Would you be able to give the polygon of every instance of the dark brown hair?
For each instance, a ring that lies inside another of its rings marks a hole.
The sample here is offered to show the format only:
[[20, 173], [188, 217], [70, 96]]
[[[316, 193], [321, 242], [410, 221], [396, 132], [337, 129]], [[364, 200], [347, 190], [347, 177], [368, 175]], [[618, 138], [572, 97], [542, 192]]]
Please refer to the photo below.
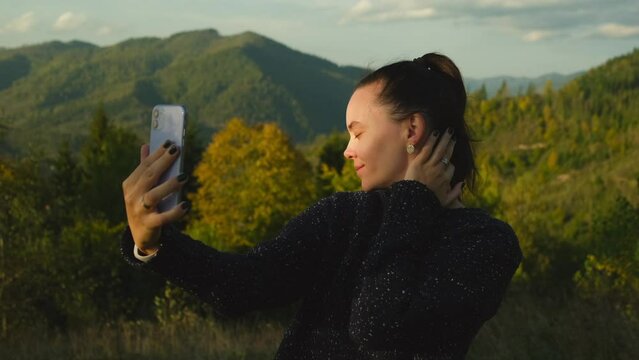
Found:
[[460, 71], [454, 63], [446, 56], [436, 53], [429, 53], [410, 61], [401, 61], [384, 66], [368, 74], [357, 84], [356, 88], [378, 82], [383, 85], [378, 98], [381, 104], [390, 105], [393, 118], [398, 121], [403, 120], [415, 113], [422, 113], [426, 121], [427, 135], [436, 129], [442, 134], [449, 127], [453, 128], [457, 140], [451, 160], [455, 167], [455, 171], [451, 183], [451, 187], [463, 179], [470, 190], [474, 189], [477, 172], [471, 142], [477, 141], [470, 138], [470, 132], [464, 117], [467, 97]]

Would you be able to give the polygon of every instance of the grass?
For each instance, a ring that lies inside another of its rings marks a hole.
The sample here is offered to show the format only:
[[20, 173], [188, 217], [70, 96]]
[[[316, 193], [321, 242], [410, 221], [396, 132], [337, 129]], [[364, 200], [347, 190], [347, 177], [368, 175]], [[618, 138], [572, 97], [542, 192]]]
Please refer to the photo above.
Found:
[[636, 359], [639, 352], [639, 324], [623, 316], [610, 305], [605, 302], [597, 303], [589, 303], [577, 298], [566, 297], [562, 298], [532, 297], [521, 294], [507, 297], [497, 315], [483, 326], [475, 339], [467, 356], [467, 360], [502, 359], [535, 360], [574, 359]]
[[[183, 316], [182, 320], [163, 324], [147, 321], [128, 322], [120, 321], [100, 326], [90, 326], [63, 334], [32, 328], [12, 333], [9, 338], [0, 342], [0, 358], [5, 359], [244, 359], [272, 359], [282, 338], [286, 324], [273, 321], [257, 321], [242, 319], [235, 322], [217, 322], [212, 319], [203, 319], [196, 316]], [[606, 303], [594, 304], [570, 298], [532, 297], [526, 294], [510, 291], [496, 316], [485, 324], [477, 336], [467, 356], [467, 360], [500, 359], [543, 360], [566, 359], [635, 359], [639, 351], [639, 324], [623, 317]]]
[[92, 326], [62, 334], [58, 332], [50, 332], [43, 336], [33, 328], [13, 335], [0, 345], [0, 359], [118, 359], [218, 359], [232, 360], [247, 359], [272, 359], [282, 338], [285, 325], [276, 323], [239, 321], [235, 323], [221, 324], [213, 320], [194, 317], [188, 320], [163, 325], [149, 321], [126, 322], [121, 321], [99, 326]]

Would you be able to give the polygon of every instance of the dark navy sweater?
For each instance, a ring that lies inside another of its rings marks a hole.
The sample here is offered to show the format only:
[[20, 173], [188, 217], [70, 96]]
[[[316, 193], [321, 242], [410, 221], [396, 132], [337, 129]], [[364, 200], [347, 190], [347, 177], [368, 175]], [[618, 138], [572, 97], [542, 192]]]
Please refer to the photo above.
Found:
[[213, 306], [217, 313], [224, 316], [236, 316], [253, 310], [284, 305], [301, 299], [300, 309], [286, 331], [275, 359], [463, 359], [482, 324], [495, 315], [510, 281], [522, 258], [517, 236], [508, 224], [492, 217], [485, 210], [474, 208], [447, 209], [442, 207], [434, 193], [419, 181], [403, 180], [383, 189], [354, 192], [339, 192], [320, 200], [287, 223], [277, 237], [262, 242], [245, 254], [225, 253], [203, 244], [169, 226], [163, 227], [159, 252], [149, 262], [141, 262], [133, 256], [133, 241], [129, 228], [122, 235], [121, 253], [131, 265], [158, 273], [174, 283], [192, 292]]

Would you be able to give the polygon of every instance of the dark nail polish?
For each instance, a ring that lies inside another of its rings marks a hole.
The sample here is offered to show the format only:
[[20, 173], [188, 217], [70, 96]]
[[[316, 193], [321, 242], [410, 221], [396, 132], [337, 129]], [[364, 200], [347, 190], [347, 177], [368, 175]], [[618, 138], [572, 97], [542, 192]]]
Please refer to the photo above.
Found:
[[465, 182], [462, 182], [461, 188], [462, 192], [465, 186]]
[[452, 128], [448, 128], [447, 130], [450, 135], [452, 135], [454, 133], [454, 129]]
[[181, 173], [181, 174], [177, 176], [177, 180], [180, 182], [184, 182], [188, 177], [189, 176], [185, 173]]
[[169, 147], [171, 145], [171, 141], [167, 139], [163, 145], [163, 146], [165, 149]]
[[174, 154], [177, 152], [177, 147], [174, 145], [172, 145], [169, 151], [169, 154], [173, 155]]
[[439, 136], [439, 132], [440, 131], [436, 130], [433, 132], [433, 136], [438, 137]]
[[452, 142], [456, 142], [457, 141], [456, 136], [457, 135], [453, 135], [453, 137], [451, 139]]
[[190, 206], [191, 206], [190, 202], [186, 201], [181, 204], [181, 208], [186, 211], [190, 210]]

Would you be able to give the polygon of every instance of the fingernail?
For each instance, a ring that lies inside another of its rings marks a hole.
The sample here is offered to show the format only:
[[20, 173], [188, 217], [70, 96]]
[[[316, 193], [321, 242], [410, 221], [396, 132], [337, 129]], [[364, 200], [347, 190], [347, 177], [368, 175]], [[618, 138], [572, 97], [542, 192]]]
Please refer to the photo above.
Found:
[[191, 204], [187, 201], [186, 201], [181, 204], [181, 208], [186, 211], [190, 210], [190, 208]]
[[437, 130], [433, 131], [433, 135], [434, 137], [438, 137], [439, 136], [439, 132], [440, 131]]
[[172, 155], [176, 153], [177, 149], [178, 148], [174, 145], [172, 145], [169, 151], [169, 155], [170, 154]]
[[177, 180], [180, 182], [184, 182], [188, 177], [189, 176], [185, 173], [181, 173], [181, 174], [177, 176]]
[[171, 145], [171, 141], [167, 139], [163, 145], [163, 146], [165, 149], [169, 147]]
[[454, 132], [454, 129], [452, 128], [448, 128], [447, 131], [451, 136]]

